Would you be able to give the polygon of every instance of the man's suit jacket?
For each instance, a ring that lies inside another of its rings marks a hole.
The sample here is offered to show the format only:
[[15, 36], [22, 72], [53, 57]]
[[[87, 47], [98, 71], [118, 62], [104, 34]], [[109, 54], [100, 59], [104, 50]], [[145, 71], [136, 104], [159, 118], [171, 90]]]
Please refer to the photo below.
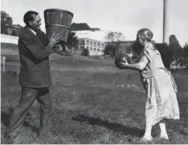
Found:
[[34, 34], [29, 28], [25, 27], [21, 30], [21, 31], [18, 42], [20, 61], [21, 66], [20, 67], [20, 71], [19, 82], [22, 87], [29, 87], [33, 88], [48, 87], [52, 85], [51, 79], [50, 68], [49, 59], [49, 55], [53, 53], [52, 49], [48, 47], [47, 42], [48, 44], [47, 39], [48, 40], [46, 36], [43, 32], [37, 33], [37, 35]]

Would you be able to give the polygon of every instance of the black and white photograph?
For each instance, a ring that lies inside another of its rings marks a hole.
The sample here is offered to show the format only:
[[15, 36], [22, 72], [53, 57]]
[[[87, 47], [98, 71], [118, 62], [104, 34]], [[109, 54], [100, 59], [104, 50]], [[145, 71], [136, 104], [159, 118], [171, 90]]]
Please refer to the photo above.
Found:
[[1, 49], [1, 144], [188, 144], [188, 0], [1, 0], [1, 34], [0, 39]]

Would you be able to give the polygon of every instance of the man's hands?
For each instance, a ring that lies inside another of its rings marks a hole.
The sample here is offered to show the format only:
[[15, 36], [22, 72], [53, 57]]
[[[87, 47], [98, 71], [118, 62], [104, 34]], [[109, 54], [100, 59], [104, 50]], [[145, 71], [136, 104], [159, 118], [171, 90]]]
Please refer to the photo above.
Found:
[[49, 45], [53, 48], [60, 40], [60, 35], [58, 34], [53, 33], [52, 37], [49, 39]]
[[59, 34], [55, 34], [55, 32], [49, 40], [49, 45], [52, 49], [54, 54], [55, 53], [61, 55], [71, 55], [68, 51], [68, 49], [66, 45], [63, 41], [59, 41], [62, 39], [60, 39], [60, 35]]

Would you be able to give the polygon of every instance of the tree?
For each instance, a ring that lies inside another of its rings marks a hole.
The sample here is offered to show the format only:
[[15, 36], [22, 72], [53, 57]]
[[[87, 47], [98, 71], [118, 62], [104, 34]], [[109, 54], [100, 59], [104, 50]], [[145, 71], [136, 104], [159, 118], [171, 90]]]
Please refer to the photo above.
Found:
[[15, 36], [19, 36], [19, 34], [21, 30], [23, 27], [22, 26], [18, 24], [14, 24], [12, 30], [13, 28], [12, 35]]
[[[186, 49], [183, 49], [180, 44], [178, 40], [175, 35], [171, 35], [169, 39], [170, 40], [169, 47], [169, 48], [171, 52], [173, 57], [172, 62], [172, 63], [178, 66], [181, 66], [182, 67], [186, 65], [187, 59], [187, 53], [185, 53]], [[186, 45], [185, 47], [187, 47]]]
[[85, 48], [82, 50], [82, 55], [85, 56], [90, 56], [89, 50]]
[[112, 56], [111, 55], [114, 48], [113, 45], [108, 44], [108, 46], [107, 44], [104, 50], [104, 54]]
[[188, 43], [186, 43], [183, 48], [185, 52], [188, 52]]
[[107, 41], [110, 42], [117, 42], [123, 39], [124, 39], [124, 35], [120, 32], [109, 32], [106, 37]]
[[176, 59], [177, 59], [181, 56], [182, 48], [178, 40], [175, 35], [170, 35], [169, 40], [169, 47], [173, 55], [173, 58]]
[[23, 28], [21, 25], [17, 24], [13, 24], [13, 20], [11, 16], [9, 16], [9, 14], [4, 11], [1, 11], [1, 33], [15, 36], [19, 36], [19, 35], [21, 28]]
[[70, 32], [68, 37], [67, 44], [68, 48], [72, 50], [73, 48], [77, 48], [78, 44], [78, 39], [74, 32]]
[[12, 17], [8, 16], [10, 15], [4, 11], [1, 11], [1, 33], [6, 34], [10, 34], [11, 32], [11, 28], [13, 25], [13, 21]]
[[159, 51], [161, 55], [163, 62], [165, 66], [165, 67], [169, 69], [171, 64], [173, 60], [173, 54], [169, 47], [166, 43], [159, 43], [155, 44], [156, 47]]
[[111, 57], [115, 57], [117, 53], [118, 54], [119, 53], [120, 41], [124, 39], [124, 35], [120, 32], [110, 32], [106, 35], [106, 39], [108, 43], [108, 44], [105, 49], [105, 54], [110, 54]]
[[186, 43], [183, 48], [184, 52], [185, 65], [188, 69], [188, 43]]

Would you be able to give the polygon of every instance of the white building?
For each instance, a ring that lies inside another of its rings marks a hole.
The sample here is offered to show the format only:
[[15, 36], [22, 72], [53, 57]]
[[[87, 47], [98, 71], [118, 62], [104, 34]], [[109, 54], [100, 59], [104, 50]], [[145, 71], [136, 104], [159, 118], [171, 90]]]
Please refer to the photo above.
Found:
[[73, 23], [71, 27], [72, 30], [78, 38], [79, 41], [78, 46], [78, 50], [82, 51], [84, 50], [88, 50], [90, 56], [104, 55], [105, 43], [105, 37], [107, 33], [108, 32], [102, 31], [96, 28], [94, 29], [90, 28], [86, 23], [78, 23], [80, 24]]
[[92, 31], [84, 30], [82, 31], [73, 31], [75, 32], [77, 37], [78, 37], [79, 42], [78, 45], [78, 49], [81, 50], [87, 49], [89, 51], [89, 55], [91, 56], [102, 55], [104, 54], [105, 44], [105, 32], [101, 31]]
[[89, 53], [90, 56], [94, 56], [103, 55], [104, 53], [105, 46], [105, 42], [103, 42], [96, 40], [88, 38], [79, 38], [78, 49], [81, 50], [87, 49]]

